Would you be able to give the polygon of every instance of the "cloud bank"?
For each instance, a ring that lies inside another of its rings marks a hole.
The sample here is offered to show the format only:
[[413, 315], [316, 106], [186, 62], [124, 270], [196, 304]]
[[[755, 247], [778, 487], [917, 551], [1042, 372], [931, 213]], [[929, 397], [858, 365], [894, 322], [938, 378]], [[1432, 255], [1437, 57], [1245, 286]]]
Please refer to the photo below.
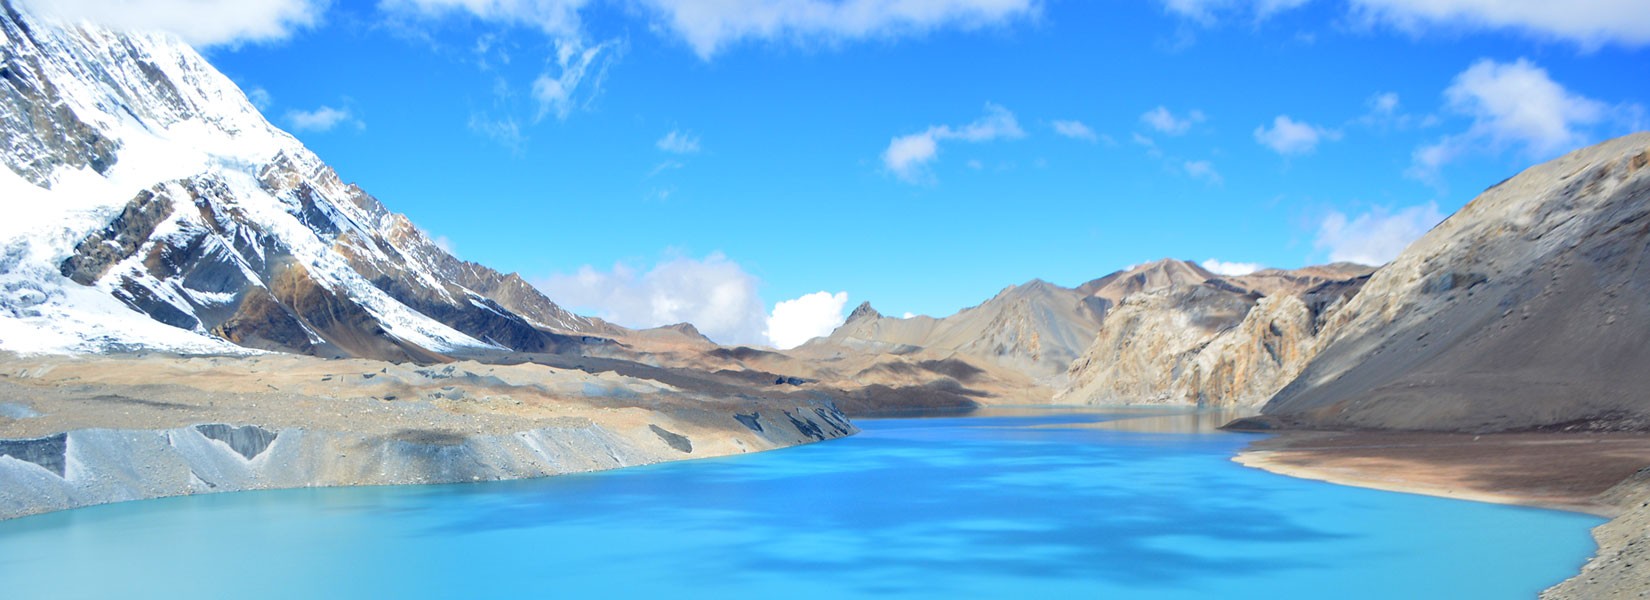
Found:
[[570, 274], [556, 274], [533, 283], [556, 303], [631, 328], [648, 328], [685, 322], [692, 323], [704, 335], [721, 344], [770, 346], [784, 349], [828, 333], [843, 322], [848, 293], [817, 292], [778, 302], [770, 314], [759, 294], [760, 280], [720, 252], [702, 258], [676, 257], [661, 261], [646, 271], [621, 263], [604, 272], [587, 265]]

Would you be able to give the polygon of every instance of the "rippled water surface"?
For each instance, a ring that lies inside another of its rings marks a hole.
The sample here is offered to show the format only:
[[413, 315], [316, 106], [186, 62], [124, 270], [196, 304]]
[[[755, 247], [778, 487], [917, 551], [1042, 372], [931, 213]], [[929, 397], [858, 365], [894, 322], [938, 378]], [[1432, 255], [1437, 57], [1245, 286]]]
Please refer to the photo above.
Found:
[[1142, 418], [1143, 413], [1018, 411], [989, 416], [859, 421], [865, 432], [853, 438], [780, 451], [538, 480], [461, 485], [277, 491], [211, 495], [111, 505], [0, 522], [0, 598], [229, 598], [720, 597], [995, 597], [1526, 598], [1574, 573], [1594, 548], [1587, 531], [1601, 520], [1581, 515], [1379, 492], [1276, 476], [1229, 462], [1250, 436], [1222, 433], [1163, 433], [1185, 417], [1105, 430], [1069, 426], [1095, 421]]

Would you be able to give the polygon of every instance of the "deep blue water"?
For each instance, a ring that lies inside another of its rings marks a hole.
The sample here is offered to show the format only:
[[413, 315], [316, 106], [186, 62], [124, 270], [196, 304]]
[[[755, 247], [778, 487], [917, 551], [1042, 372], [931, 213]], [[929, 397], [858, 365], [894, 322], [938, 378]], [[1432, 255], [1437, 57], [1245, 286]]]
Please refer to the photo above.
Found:
[[1381, 598], [1526, 598], [1574, 573], [1594, 548], [1587, 530], [1601, 521], [1590, 516], [1381, 492], [1288, 478], [1242, 467], [1228, 460], [1252, 438], [1241, 434], [1158, 434], [1025, 426], [1112, 419], [1105, 413], [1035, 413], [1025, 416], [860, 421], [865, 433], [852, 438], [780, 451], [528, 481], [438, 486], [295, 490], [209, 495], [110, 505], [0, 522], [0, 598], [613, 598], [906, 596], [943, 598], [1146, 597]]

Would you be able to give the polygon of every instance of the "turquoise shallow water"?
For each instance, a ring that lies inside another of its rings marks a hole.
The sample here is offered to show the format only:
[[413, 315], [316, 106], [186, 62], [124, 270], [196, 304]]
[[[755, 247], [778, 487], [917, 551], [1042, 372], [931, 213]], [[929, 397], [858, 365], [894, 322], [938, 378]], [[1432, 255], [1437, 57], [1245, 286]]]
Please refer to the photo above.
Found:
[[1238, 434], [1163, 434], [1025, 426], [1113, 419], [1119, 414], [1061, 412], [1011, 416], [860, 421], [865, 433], [852, 438], [781, 451], [529, 481], [459, 485], [277, 491], [199, 496], [110, 505], [0, 522], [0, 598], [339, 598], [834, 597], [870, 595], [943, 598], [1132, 597], [1396, 598], [1526, 598], [1574, 573], [1594, 548], [1587, 531], [1601, 520], [1583, 515], [1380, 492], [1288, 478], [1238, 466], [1228, 459], [1252, 438]]

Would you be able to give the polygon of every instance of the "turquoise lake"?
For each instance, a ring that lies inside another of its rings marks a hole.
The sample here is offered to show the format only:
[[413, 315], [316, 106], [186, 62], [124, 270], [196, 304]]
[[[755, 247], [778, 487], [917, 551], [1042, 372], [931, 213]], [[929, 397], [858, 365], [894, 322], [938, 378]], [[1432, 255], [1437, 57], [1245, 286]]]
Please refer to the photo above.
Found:
[[1289, 478], [1239, 466], [1229, 459], [1254, 437], [1227, 433], [1142, 433], [1061, 426], [1142, 416], [1134, 412], [1011, 411], [995, 416], [858, 421], [865, 432], [852, 438], [779, 451], [527, 481], [455, 485], [291, 490], [197, 496], [116, 504], [0, 522], [0, 598], [614, 598], [832, 598], [856, 596], [957, 598], [1136, 597], [1169, 598], [1527, 598], [1575, 573], [1594, 548], [1588, 529], [1603, 521], [1592, 516], [1382, 492]]

